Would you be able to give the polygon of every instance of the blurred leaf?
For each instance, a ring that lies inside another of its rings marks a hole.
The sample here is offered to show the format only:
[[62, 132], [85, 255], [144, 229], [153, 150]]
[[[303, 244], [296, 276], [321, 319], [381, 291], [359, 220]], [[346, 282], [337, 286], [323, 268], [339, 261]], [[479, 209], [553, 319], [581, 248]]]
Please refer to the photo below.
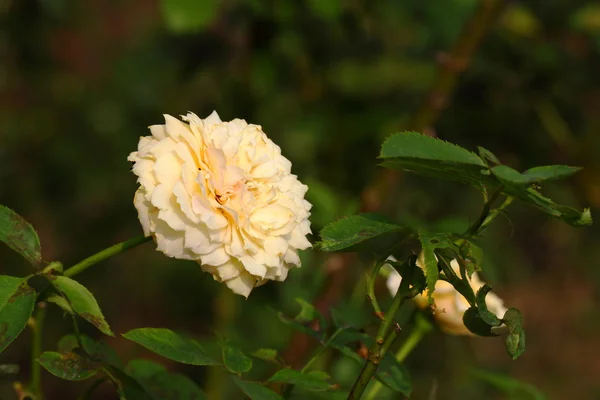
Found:
[[296, 321], [300, 323], [309, 323], [314, 321], [318, 321], [320, 326], [320, 330], [326, 330], [328, 325], [325, 318], [312, 304], [301, 298], [295, 298], [296, 302], [301, 305], [301, 309], [295, 318]]
[[561, 165], [550, 165], [548, 166], [540, 166], [529, 169], [525, 171], [522, 175], [525, 176], [529, 183], [539, 183], [552, 180], [564, 179], [576, 173], [582, 169], [581, 167], [576, 167]]
[[191, 380], [185, 376], [180, 374], [171, 374], [161, 365], [152, 361], [141, 359], [136, 359], [129, 362], [127, 368], [127, 373], [139, 382], [142, 387], [156, 400], [168, 400], [189, 399], [202, 400], [206, 399], [205, 393]]
[[510, 4], [502, 15], [501, 19], [501, 23], [506, 29], [515, 34], [525, 37], [534, 37], [538, 32], [540, 30], [541, 24], [538, 18], [526, 6], [519, 4]]
[[333, 20], [339, 17], [342, 11], [342, 2], [339, 0], [307, 0], [307, 3], [311, 10], [313, 14], [317, 15], [323, 19], [331, 22]]
[[[402, 364], [398, 362], [394, 356], [388, 353], [384, 358], [375, 376], [382, 384], [395, 391], [400, 392], [409, 397], [412, 390], [412, 381], [407, 369]], [[348, 343], [358, 341], [364, 344], [365, 346], [370, 347], [374, 341], [372, 337], [353, 328], [347, 328], [331, 342], [331, 346], [360, 365], [364, 365], [366, 360], [360, 356], [357, 352], [346, 345]]]
[[142, 385], [136, 379], [119, 369], [111, 366], [108, 366], [103, 369], [117, 387], [117, 392], [119, 396], [120, 400], [158, 400], [150, 395]]
[[6, 244], [30, 262], [34, 266], [39, 266], [42, 260], [40, 243], [38, 235], [32, 226], [22, 217], [7, 207], [0, 205], [0, 241]]
[[62, 379], [69, 380], [85, 380], [95, 375], [99, 369], [98, 365], [74, 353], [67, 353], [63, 354], [56, 352], [43, 352], [37, 361], [47, 370], [54, 375]]
[[[305, 300], [300, 298], [295, 298], [296, 302], [301, 306], [299, 313], [292, 319], [280, 312], [276, 313], [281, 321], [297, 330], [317, 339], [323, 343], [325, 331], [328, 325], [323, 315], [311, 304]], [[318, 322], [317, 330], [313, 329], [312, 324]]]
[[257, 350], [250, 354], [251, 356], [262, 360], [279, 364], [280, 362], [277, 350], [273, 349], [269, 349], [263, 348]]
[[404, 132], [391, 135], [382, 145], [380, 156], [381, 164], [386, 168], [408, 171], [427, 176], [470, 184], [479, 188], [487, 177], [481, 172], [487, 168], [482, 159], [472, 152], [451, 143], [415, 132]]
[[109, 336], [114, 336], [101, 311], [96, 300], [90, 291], [78, 282], [65, 276], [50, 276], [49, 278], [52, 283], [60, 292], [64, 294], [74, 311], [80, 316], [89, 322], [105, 334]]
[[176, 33], [191, 33], [200, 31], [215, 19], [220, 2], [217, 0], [204, 0], [200, 1], [192, 0], [160, 0], [162, 14], [169, 29]]
[[486, 382], [498, 389], [499, 389], [512, 396], [522, 393], [527, 394], [533, 400], [546, 400], [547, 398], [542, 392], [532, 385], [518, 380], [506, 375], [478, 369], [474, 369], [470, 372], [473, 376]]
[[311, 210], [311, 222], [317, 226], [324, 226], [342, 216], [356, 213], [359, 209], [359, 202], [349, 197], [332, 189], [323, 183], [315, 179], [308, 179], [304, 181], [309, 188], [306, 195], [306, 199], [314, 206]]
[[0, 312], [0, 353], [17, 337], [18, 337], [25, 327], [33, 311], [35, 305], [36, 295], [35, 291], [30, 288], [24, 280], [21, 285], [13, 294]]
[[395, 391], [399, 392], [408, 397], [410, 397], [412, 390], [412, 380], [406, 367], [398, 362], [392, 355], [386, 353], [386, 356], [382, 362], [379, 370], [376, 376], [376, 378], [389, 388]]
[[21, 286], [24, 282], [23, 278], [14, 277], [10, 276], [0, 275], [0, 312], [15, 293]]
[[269, 389], [257, 383], [246, 381], [240, 379], [235, 376], [231, 376], [237, 386], [252, 400], [284, 400], [281, 396]]
[[199, 365], [219, 365], [207, 355], [204, 349], [199, 343], [194, 340], [186, 338], [168, 329], [162, 328], [138, 328], [121, 335], [127, 339], [137, 343], [158, 354], [169, 359], [186, 364]]
[[486, 284], [477, 291], [476, 298], [476, 304], [478, 313], [482, 320], [491, 327], [501, 326], [502, 322], [495, 314], [488, 310], [486, 302], [486, 297], [488, 293], [492, 290], [491, 286]]
[[591, 3], [583, 6], [576, 11], [571, 15], [571, 19], [572, 23], [575, 27], [591, 34], [600, 33], [600, 4]]
[[20, 371], [20, 366], [16, 364], [0, 364], [0, 375], [11, 375], [18, 374]]
[[230, 371], [234, 373], [239, 374], [245, 373], [251, 370], [253, 364], [252, 359], [248, 357], [238, 348], [228, 344], [222, 345], [222, 354], [225, 367]]
[[387, 237], [385, 241], [397, 243], [402, 237], [407, 235], [410, 231], [407, 227], [395, 224], [383, 216], [378, 214], [361, 214], [353, 216], [347, 217], [334, 222], [325, 227], [320, 233], [321, 241], [317, 243], [316, 247], [322, 251], [337, 251], [341, 250], [352, 251], [358, 250], [355, 246], [368, 240], [376, 238], [378, 242], [384, 241], [382, 237]]
[[[276, 371], [275, 374], [268, 379], [268, 382], [276, 382], [302, 386], [312, 390], [326, 390], [330, 389], [332, 385], [327, 382], [328, 375], [304, 373], [290, 368], [286, 368]], [[311, 371], [314, 372], [321, 372], [319, 371]]]

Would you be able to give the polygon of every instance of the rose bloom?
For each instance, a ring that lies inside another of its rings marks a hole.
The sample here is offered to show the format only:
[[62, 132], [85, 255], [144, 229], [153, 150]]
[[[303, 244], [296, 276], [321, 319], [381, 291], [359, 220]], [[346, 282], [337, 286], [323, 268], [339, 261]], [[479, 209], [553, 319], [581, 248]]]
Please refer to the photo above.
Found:
[[[466, 298], [461, 294], [449, 283], [438, 279], [432, 296], [434, 301], [434, 317], [443, 331], [450, 334], [459, 335], [467, 335], [476, 336], [463, 324], [463, 315], [470, 305]], [[489, 292], [486, 297], [486, 304], [489, 310], [495, 314], [498, 318], [502, 318], [507, 310], [504, 305], [502, 299], [492, 292]], [[396, 294], [402, 279], [401, 275], [387, 263], [387, 265], [391, 270], [387, 280], [387, 286], [392, 296]], [[475, 271], [468, 280], [475, 293], [485, 284], [479, 277]], [[426, 290], [414, 298], [419, 307], [424, 308], [429, 307], [429, 301], [427, 297], [427, 292]], [[460, 267], [457, 260], [452, 260], [450, 265], [459, 277], [460, 275]], [[417, 260], [416, 264], [422, 269], [424, 269], [421, 255]]]
[[165, 114], [165, 124], [150, 126], [151, 136], [141, 137], [136, 151], [129, 155], [128, 160], [134, 162], [133, 171], [138, 177], [139, 187], [133, 200], [145, 235], [154, 237], [158, 250], [171, 257], [196, 261], [219, 282], [224, 282], [233, 292], [247, 297], [253, 288], [271, 280], [282, 281], [286, 279], [289, 269], [301, 266], [298, 252], [311, 246], [305, 235], [311, 233], [309, 219], [311, 204], [303, 199], [307, 189], [291, 172], [291, 162], [282, 156], [279, 147], [270, 140], [258, 125], [249, 124], [239, 118], [224, 123], [215, 112], [203, 120], [191, 112], [182, 117], [184, 122]]

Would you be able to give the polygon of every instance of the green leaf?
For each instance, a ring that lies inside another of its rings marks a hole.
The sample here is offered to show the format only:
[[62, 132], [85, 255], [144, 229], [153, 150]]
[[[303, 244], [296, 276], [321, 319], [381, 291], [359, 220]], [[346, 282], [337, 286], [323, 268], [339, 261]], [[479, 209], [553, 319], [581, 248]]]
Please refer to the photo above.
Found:
[[23, 278], [14, 277], [10, 276], [0, 275], [0, 310], [2, 310], [9, 300], [19, 289], [24, 281]]
[[35, 305], [36, 295], [35, 291], [28, 286], [24, 280], [19, 287], [8, 300], [4, 307], [0, 312], [0, 353], [18, 337], [25, 327], [33, 311]]
[[461, 147], [445, 141], [414, 132], [395, 133], [383, 143], [380, 155], [383, 166], [392, 169], [408, 171], [427, 176], [470, 184], [479, 188], [487, 180], [487, 176], [481, 173], [488, 168], [483, 160], [475, 154]]
[[211, 359], [206, 353], [203, 347], [196, 341], [182, 336], [168, 329], [162, 328], [138, 328], [121, 335], [127, 339], [137, 343], [155, 353], [172, 360], [182, 363], [194, 365], [218, 365], [218, 363]]
[[273, 349], [269, 349], [263, 348], [257, 350], [250, 354], [251, 356], [261, 360], [275, 363], [279, 364], [281, 363], [278, 354], [277, 350]]
[[485, 322], [480, 315], [476, 307], [471, 307], [467, 309], [463, 316], [463, 323], [469, 330], [477, 335], [482, 336], [496, 336], [492, 330], [492, 327]]
[[169, 29], [175, 33], [189, 33], [198, 32], [204, 29], [209, 23], [215, 19], [220, 2], [216, 0], [205, 0], [201, 1], [193, 0], [160, 0], [162, 14]]
[[301, 298], [295, 298], [296, 302], [300, 304], [301, 309], [295, 319], [298, 323], [310, 323], [316, 320], [319, 324], [320, 329], [324, 330], [327, 329], [328, 325], [324, 317], [312, 304]]
[[[123, 368], [122, 362], [113, 348], [103, 341], [97, 341], [85, 335], [80, 335], [81, 344], [83, 345], [83, 350], [85, 353], [92, 361], [99, 362], [119, 368]], [[67, 353], [72, 352], [80, 347], [77, 339], [74, 334], [69, 334], [62, 337], [57, 344], [57, 350], [61, 353]]]
[[74, 353], [69, 353], [63, 354], [56, 352], [43, 352], [37, 361], [47, 370], [54, 375], [62, 379], [75, 381], [87, 379], [95, 375], [99, 369], [99, 365]]
[[138, 381], [128, 374], [118, 368], [110, 366], [104, 368], [105, 372], [115, 384], [117, 387], [117, 391], [120, 400], [158, 400], [150, 395], [142, 385]]
[[[316, 244], [317, 248], [322, 251], [337, 251], [341, 250], [348, 251], [379, 251], [383, 248], [399, 242], [412, 231], [405, 226], [396, 224], [390, 221], [382, 215], [366, 213], [344, 218], [334, 222], [325, 227], [320, 233], [321, 241]], [[371, 239], [377, 239], [372, 242]]]
[[482, 249], [470, 240], [466, 240], [462, 239], [464, 240], [460, 245], [459, 251], [462, 258], [463, 258], [467, 276], [470, 278], [475, 271], [480, 270], [483, 263], [484, 254]]
[[446, 235], [440, 234], [431, 234], [423, 230], [419, 231], [419, 239], [421, 243], [422, 251], [420, 255], [420, 262], [423, 266], [428, 292], [428, 296], [431, 301], [436, 282], [439, 278], [439, 274], [438, 261], [435, 254], [435, 250], [444, 248], [453, 247], [453, 243]]
[[547, 398], [542, 392], [532, 385], [518, 380], [506, 375], [478, 369], [475, 369], [470, 372], [473, 376], [505, 392], [512, 398], [522, 398], [521, 394], [527, 394], [533, 400], [546, 400]]
[[63, 276], [50, 276], [50, 281], [60, 292], [64, 294], [74, 311], [80, 316], [89, 322], [105, 334], [109, 336], [114, 336], [101, 311], [96, 300], [90, 291], [78, 282], [70, 278]]
[[380, 366], [380, 370], [376, 376], [379, 381], [391, 389], [395, 391], [399, 392], [408, 397], [410, 397], [412, 390], [412, 380], [406, 367], [398, 362], [392, 355], [387, 354]]
[[252, 359], [248, 357], [238, 348], [228, 344], [222, 345], [222, 354], [225, 367], [232, 373], [240, 374], [245, 373], [251, 370], [253, 364]]
[[510, 308], [506, 312], [502, 319], [502, 320], [508, 328], [509, 334], [506, 339], [506, 348], [508, 353], [513, 359], [517, 359], [525, 350], [526, 335], [523, 326], [523, 318], [521, 313], [518, 309]]
[[527, 179], [528, 183], [539, 183], [552, 180], [564, 179], [576, 173], [582, 169], [581, 167], [576, 167], [561, 165], [550, 165], [548, 166], [543, 166], [535, 167], [525, 171], [522, 175]]
[[22, 217], [7, 207], [0, 205], [0, 241], [6, 244], [35, 266], [39, 266], [42, 260], [40, 243], [38, 235], [32, 226]]
[[233, 375], [232, 377], [235, 383], [251, 400], [284, 400], [281, 396], [269, 389], [257, 383], [246, 381], [240, 379]]
[[539, 209], [552, 216], [560, 219], [573, 226], [580, 227], [588, 226], [592, 224], [592, 219], [590, 210], [586, 209], [582, 212], [570, 207], [556, 204], [550, 199], [544, 196], [539, 192], [530, 186], [529, 180], [526, 176], [511, 168], [506, 166], [501, 165], [491, 168], [492, 172], [504, 186], [503, 192]]
[[171, 374], [161, 365], [152, 361], [141, 359], [130, 360], [128, 364], [126, 372], [132, 377], [156, 400], [172, 400], [185, 399], [206, 400], [206, 395], [192, 380], [181, 374]]
[[313, 390], [326, 390], [330, 389], [332, 385], [326, 381], [330, 377], [316, 374], [305, 373], [289, 368], [285, 368], [275, 372], [275, 374], [268, 379], [268, 382], [277, 382], [301, 386]]
[[507, 336], [506, 341], [506, 348], [508, 353], [512, 358], [514, 360], [521, 356], [525, 350], [525, 332], [521, 331], [520, 333], [511, 333]]
[[511, 333], [518, 333], [523, 330], [523, 318], [522, 314], [518, 309], [514, 308], [509, 308], [505, 313], [502, 319]]
[[[300, 304], [301, 308], [296, 317], [292, 319], [279, 312], [277, 314], [280, 320], [287, 325], [291, 326], [295, 329], [315, 338], [321, 342], [323, 339], [323, 334], [327, 328], [328, 325], [326, 320], [322, 314], [311, 304], [302, 298], [296, 298], [295, 300]], [[315, 321], [318, 321], [317, 332], [312, 326]]]
[[66, 298], [61, 295], [55, 295], [47, 296], [46, 301], [54, 304], [58, 306], [64, 311], [69, 314], [75, 314], [75, 312], [71, 306]]
[[479, 146], [477, 147], [479, 154], [479, 156], [484, 160], [486, 160], [495, 164], [500, 164], [500, 162], [498, 158], [490, 151], [485, 148]]
[[488, 325], [494, 327], [501, 326], [502, 322], [495, 314], [488, 310], [486, 302], [486, 295], [493, 289], [488, 285], [486, 284], [477, 291], [476, 298], [477, 311], [482, 320]]

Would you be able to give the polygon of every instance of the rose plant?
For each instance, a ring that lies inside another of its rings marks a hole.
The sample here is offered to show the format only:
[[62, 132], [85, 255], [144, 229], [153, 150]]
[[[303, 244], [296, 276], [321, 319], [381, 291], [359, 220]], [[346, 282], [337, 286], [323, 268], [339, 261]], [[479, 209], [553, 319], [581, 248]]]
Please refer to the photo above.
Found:
[[[284, 281], [292, 269], [300, 266], [299, 251], [309, 249], [311, 204], [304, 199], [307, 189], [291, 171], [292, 165], [259, 126], [237, 119], [224, 123], [215, 112], [203, 120], [190, 112], [180, 120], [165, 114], [165, 124], [150, 126], [151, 135], [141, 137], [138, 148], [129, 157], [139, 184], [134, 199], [143, 235], [110, 247], [66, 269], [59, 261], [44, 262], [40, 242], [34, 228], [11, 209], [0, 205], [0, 240], [22, 255], [36, 270], [19, 277], [0, 275], [0, 351], [4, 350], [27, 326], [33, 331], [31, 379], [26, 383], [14, 383], [20, 398], [42, 399], [41, 368], [62, 379], [78, 381], [96, 377], [81, 398], [90, 398], [95, 389], [104, 382], [112, 382], [120, 399], [202, 399], [207, 397], [194, 381], [182, 375], [172, 374], [156, 362], [134, 358], [125, 365], [113, 349], [103, 342], [80, 334], [79, 324], [87, 320], [103, 335], [114, 335], [95, 298], [75, 277], [97, 263], [153, 239], [157, 250], [169, 257], [197, 262], [202, 269], [235, 293], [247, 298], [255, 288], [271, 280]], [[195, 366], [225, 369], [241, 392], [253, 400], [292, 398], [353, 399], [375, 399], [383, 387], [410, 397], [412, 380], [402, 361], [431, 327], [430, 314], [444, 331], [452, 334], [503, 337], [508, 355], [516, 360], [525, 350], [525, 334], [521, 312], [509, 307], [478, 277], [484, 266], [483, 251], [477, 244], [487, 227], [516, 199], [577, 228], [592, 224], [590, 212], [559, 205], [539, 192], [545, 182], [571, 176], [578, 168], [557, 165], [538, 167], [519, 172], [503, 164], [489, 151], [480, 147], [478, 154], [444, 141], [410, 131], [391, 135], [382, 145], [379, 161], [383, 167], [451, 181], [477, 188], [484, 201], [480, 214], [466, 231], [440, 232], [371, 213], [350, 216], [334, 221], [320, 232], [320, 240], [313, 244], [317, 252], [359, 252], [366, 267], [365, 283], [357, 282], [358, 292], [364, 287], [364, 301], [372, 310], [361, 327], [336, 310], [324, 316], [311, 303], [299, 298], [300, 312], [293, 318], [279, 312], [280, 321], [318, 340], [319, 346], [300, 370], [286, 365], [275, 349], [258, 349], [246, 355], [233, 341], [219, 338], [217, 357], [196, 340], [163, 327], [142, 327], [120, 334], [124, 337], [167, 359]], [[45, 310], [47, 306], [59, 307], [70, 317], [74, 332], [60, 340], [55, 351], [41, 348]], [[315, 368], [315, 362], [326, 351], [363, 365], [352, 386], [337, 385], [327, 372]], [[257, 381], [247, 378], [257, 358], [274, 364], [273, 372]], [[397, 313], [412, 298], [425, 311], [415, 312], [401, 327]], [[411, 331], [394, 354], [390, 351], [403, 330]], [[385, 274], [391, 298], [376, 289]]]

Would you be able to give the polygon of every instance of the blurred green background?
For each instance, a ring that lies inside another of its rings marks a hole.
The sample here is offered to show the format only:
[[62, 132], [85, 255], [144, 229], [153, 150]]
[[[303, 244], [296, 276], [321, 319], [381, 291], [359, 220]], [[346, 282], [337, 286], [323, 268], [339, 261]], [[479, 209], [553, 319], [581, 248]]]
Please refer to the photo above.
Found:
[[[242, 118], [261, 125], [293, 163], [293, 170], [310, 188], [309, 199], [313, 204], [313, 233], [337, 217], [359, 211], [364, 189], [376, 179], [378, 149], [385, 136], [403, 129], [429, 90], [439, 68], [438, 53], [451, 48], [465, 22], [478, 6], [478, 0], [322, 0], [132, 1], [0, 0], [0, 202], [22, 214], [38, 229], [45, 259], [70, 265], [103, 248], [141, 233], [132, 201], [136, 183], [126, 158], [151, 124], [162, 123], [162, 113], [177, 115], [192, 111], [203, 117], [216, 109], [224, 120]], [[600, 199], [600, 5], [594, 0], [508, 1], [430, 133], [472, 149], [479, 144], [493, 151], [505, 163], [518, 169], [547, 164], [581, 165], [586, 169], [568, 181], [544, 188], [555, 200], [597, 211]], [[523, 357], [513, 363], [505, 353], [501, 339], [461, 338], [432, 333], [406, 360], [414, 380], [414, 399], [527, 399], [527, 394], [507, 394], [470, 375], [472, 366], [508, 375], [534, 385], [552, 399], [600, 399], [600, 252], [598, 227], [578, 230], [518, 204], [487, 234], [484, 276], [508, 304], [524, 311], [529, 345]], [[194, 263], [167, 259], [147, 244], [89, 270], [78, 279], [95, 294], [112, 329], [118, 333], [142, 326], [169, 327], [208, 339], [216, 332], [250, 349], [276, 347], [292, 365], [303, 365], [315, 342], [295, 334], [278, 320], [272, 309], [297, 312], [296, 296], [315, 302], [322, 311], [345, 307], [364, 268], [359, 260], [342, 255], [331, 258], [305, 251], [303, 269], [293, 271], [285, 284], [272, 283], [255, 290], [248, 300], [227, 293]], [[482, 201], [473, 189], [403, 174], [393, 200], [392, 216], [409, 215], [432, 223], [458, 215], [472, 221], [479, 213]], [[172, 364], [169, 368], [189, 375], [215, 399], [242, 399], [241, 393], [217, 370]], [[30, 336], [28, 331], [0, 356], [0, 362], [21, 364], [20, 381], [28, 378]], [[352, 384], [359, 368], [332, 354], [320, 362], [344, 388]], [[43, 372], [47, 399], [72, 399], [85, 385], [61, 381]], [[49, 313], [44, 349], [52, 349], [71, 323], [54, 307]], [[29, 266], [5, 246], [0, 246], [0, 274], [25, 274]], [[126, 359], [153, 355], [118, 337], [107, 340]], [[0, 399], [17, 399], [11, 388], [14, 377], [1, 377]], [[113, 389], [106, 384], [95, 398], [116, 398]], [[259, 380], [271, 367], [263, 364], [253, 372]], [[84, 326], [85, 332], [97, 337], [92, 327]]]

